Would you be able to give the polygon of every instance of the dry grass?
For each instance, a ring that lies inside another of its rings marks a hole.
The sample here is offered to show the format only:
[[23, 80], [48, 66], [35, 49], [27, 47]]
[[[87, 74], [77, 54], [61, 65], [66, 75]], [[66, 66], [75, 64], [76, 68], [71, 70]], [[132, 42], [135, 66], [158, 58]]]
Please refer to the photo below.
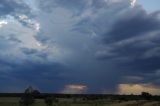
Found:
[[[89, 101], [84, 101], [80, 100], [76, 102], [72, 102], [74, 101], [71, 99], [62, 99], [58, 100], [61, 101], [55, 105], [58, 106], [160, 106], [160, 103], [157, 101], [112, 101], [114, 100], [110, 101], [106, 100], [105, 102], [105, 100]], [[19, 98], [13, 97], [0, 97], [0, 106], [19, 106], [18, 102], [19, 100]], [[43, 99], [36, 99], [35, 105], [34, 103], [32, 106], [46, 106]]]

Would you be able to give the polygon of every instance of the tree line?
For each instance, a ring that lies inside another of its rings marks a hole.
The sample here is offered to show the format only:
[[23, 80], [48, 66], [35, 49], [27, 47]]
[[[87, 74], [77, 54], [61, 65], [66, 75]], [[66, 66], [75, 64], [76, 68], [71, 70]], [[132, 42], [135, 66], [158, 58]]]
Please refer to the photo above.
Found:
[[121, 101], [138, 100], [155, 100], [160, 101], [160, 96], [154, 96], [147, 92], [142, 92], [141, 95], [132, 95], [134, 94], [128, 95], [112, 95], [96, 94], [76, 94], [78, 95], [74, 94], [61, 94], [54, 96], [54, 93], [53, 95], [49, 94], [47, 94], [43, 96], [42, 95], [38, 90], [34, 90], [32, 87], [28, 87], [24, 92], [23, 95], [21, 95], [19, 102], [19, 106], [30, 106], [35, 103], [36, 99], [39, 98], [43, 99], [46, 105], [47, 106], [53, 106], [53, 104], [57, 104], [59, 101], [58, 96], [62, 98], [62, 97], [65, 98], [72, 98], [75, 103], [77, 98], [81, 98], [82, 102], [83, 101], [98, 100], [103, 99], [118, 100]]

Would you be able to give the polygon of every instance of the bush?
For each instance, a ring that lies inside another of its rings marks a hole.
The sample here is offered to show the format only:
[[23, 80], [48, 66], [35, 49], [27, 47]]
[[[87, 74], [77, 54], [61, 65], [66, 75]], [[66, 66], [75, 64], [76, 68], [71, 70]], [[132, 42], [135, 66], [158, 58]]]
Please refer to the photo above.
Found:
[[23, 96], [21, 97], [19, 102], [19, 106], [28, 106], [32, 105], [35, 101], [35, 100], [32, 93], [33, 91], [32, 87], [30, 87], [26, 89]]
[[46, 99], [44, 100], [47, 106], [52, 106], [53, 104], [53, 98], [51, 97], [46, 97], [48, 98], [44, 98]]
[[150, 93], [146, 92], [142, 92], [141, 94], [142, 98], [147, 99], [145, 100], [149, 100], [153, 97], [152, 96]]

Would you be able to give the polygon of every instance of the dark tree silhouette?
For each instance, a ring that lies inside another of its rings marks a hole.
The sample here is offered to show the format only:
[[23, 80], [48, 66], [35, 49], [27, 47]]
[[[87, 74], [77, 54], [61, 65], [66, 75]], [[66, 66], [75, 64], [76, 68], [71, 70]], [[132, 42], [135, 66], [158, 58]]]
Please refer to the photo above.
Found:
[[152, 96], [150, 93], [146, 92], [142, 92], [141, 94], [142, 98], [149, 100], [153, 97]]
[[32, 95], [33, 93], [33, 97], [39, 97], [40, 96], [40, 92], [37, 90], [33, 90]]
[[34, 97], [33, 96], [33, 88], [32, 87], [28, 87], [25, 91], [23, 96], [21, 97], [19, 102], [19, 106], [28, 106], [32, 105], [35, 101]]

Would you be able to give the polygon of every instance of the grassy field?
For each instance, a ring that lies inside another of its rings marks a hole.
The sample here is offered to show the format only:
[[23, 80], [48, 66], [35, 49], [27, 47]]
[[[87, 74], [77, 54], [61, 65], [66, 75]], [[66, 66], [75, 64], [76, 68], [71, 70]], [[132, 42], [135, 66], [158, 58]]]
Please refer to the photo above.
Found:
[[[148, 101], [144, 100], [132, 101], [126, 101], [110, 100], [92, 100], [84, 101], [81, 99], [77, 99], [76, 101], [70, 98], [71, 99], [58, 99], [59, 102], [55, 104], [52, 105], [55, 106], [160, 106], [160, 101]], [[13, 97], [0, 97], [0, 106], [19, 106], [19, 102], [18, 104], [19, 98]], [[46, 106], [46, 104], [45, 104], [43, 99], [36, 99], [36, 102], [31, 106]]]

